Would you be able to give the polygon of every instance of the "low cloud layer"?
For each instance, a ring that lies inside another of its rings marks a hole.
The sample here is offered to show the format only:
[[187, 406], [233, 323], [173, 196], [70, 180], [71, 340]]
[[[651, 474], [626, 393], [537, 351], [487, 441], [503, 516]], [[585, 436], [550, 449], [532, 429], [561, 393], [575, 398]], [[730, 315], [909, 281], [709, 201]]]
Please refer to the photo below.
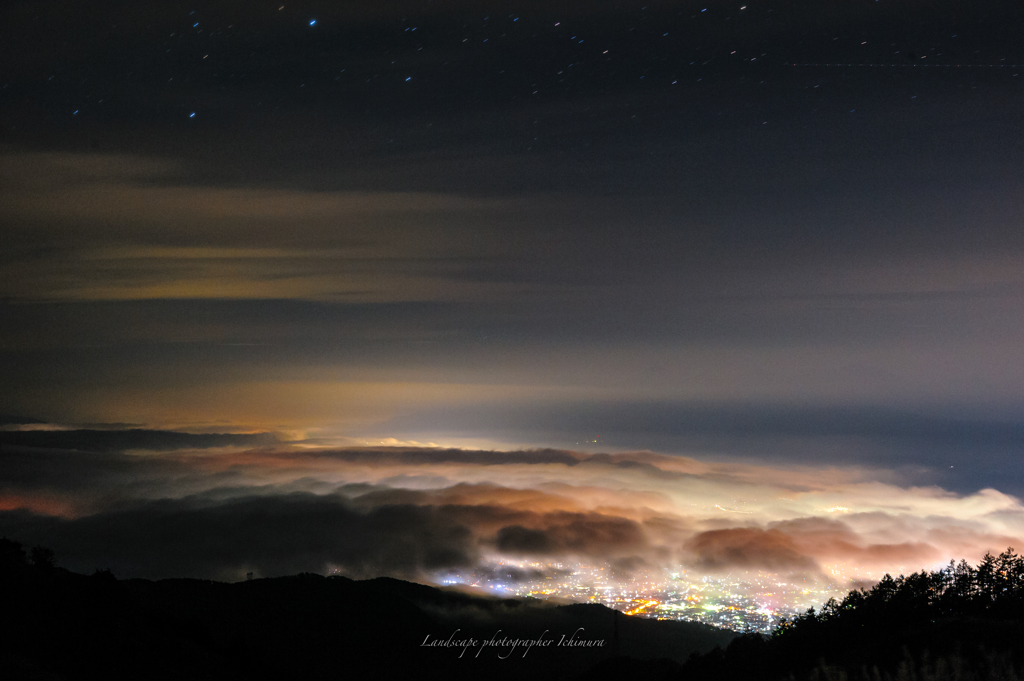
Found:
[[538, 566], [577, 562], [614, 566], [619, 577], [650, 567], [684, 569], [710, 574], [758, 571], [869, 578], [885, 571], [908, 572], [962, 557], [975, 560], [986, 551], [1024, 545], [1024, 508], [1018, 499], [988, 488], [965, 496], [934, 487], [902, 487], [885, 482], [886, 470], [760, 466], [714, 463], [650, 453], [589, 454], [562, 450], [497, 451], [404, 447], [314, 448], [275, 444], [259, 450], [235, 446], [202, 448], [193, 448], [79, 451], [6, 445], [0, 461], [0, 534], [55, 548], [62, 564], [82, 571], [107, 566], [121, 576], [239, 578], [250, 570], [262, 575], [336, 571], [356, 576], [392, 575], [423, 580], [449, 569], [484, 569], [495, 560], [525, 561]]

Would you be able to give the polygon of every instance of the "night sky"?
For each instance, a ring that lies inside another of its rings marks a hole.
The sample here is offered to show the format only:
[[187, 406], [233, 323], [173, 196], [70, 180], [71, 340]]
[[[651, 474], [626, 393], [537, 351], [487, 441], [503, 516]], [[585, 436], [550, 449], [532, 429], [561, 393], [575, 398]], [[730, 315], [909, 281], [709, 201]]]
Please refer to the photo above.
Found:
[[684, 563], [710, 570], [733, 566], [817, 570], [830, 560], [913, 568], [1024, 542], [1024, 210], [1024, 5], [1009, 1], [839, 0], [635, 2], [396, 0], [389, 2], [83, 2], [10, 0], [0, 10], [0, 534], [54, 546], [61, 564], [134, 576], [277, 574], [335, 566], [350, 574], [410, 576], [502, 555], [619, 560], [621, 565]]

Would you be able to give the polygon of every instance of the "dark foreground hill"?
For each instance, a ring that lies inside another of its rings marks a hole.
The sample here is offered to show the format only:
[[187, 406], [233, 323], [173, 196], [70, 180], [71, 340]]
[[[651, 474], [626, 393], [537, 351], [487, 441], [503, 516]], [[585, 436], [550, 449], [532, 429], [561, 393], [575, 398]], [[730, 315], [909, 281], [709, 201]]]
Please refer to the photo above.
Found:
[[692, 623], [668, 622], [623, 616], [600, 605], [555, 605], [539, 601], [485, 598], [391, 579], [356, 580], [307, 574], [231, 584], [201, 580], [117, 580], [110, 574], [80, 575], [52, 566], [52, 554], [34, 552], [31, 565], [19, 545], [0, 539], [0, 679], [189, 679], [246, 680], [382, 678], [525, 679], [571, 679], [622, 668], [624, 679], [633, 671], [676, 673], [687, 656], [727, 644], [736, 634]]
[[941, 570], [891, 578], [888, 574], [870, 590], [851, 591], [840, 603], [832, 599], [820, 612], [810, 612], [777, 628], [771, 637], [748, 634], [737, 638], [725, 649], [692, 658], [678, 677], [690, 681], [717, 681], [724, 678], [753, 681], [1024, 681], [1024, 559], [1009, 549], [997, 557], [988, 554], [976, 568], [963, 561]]

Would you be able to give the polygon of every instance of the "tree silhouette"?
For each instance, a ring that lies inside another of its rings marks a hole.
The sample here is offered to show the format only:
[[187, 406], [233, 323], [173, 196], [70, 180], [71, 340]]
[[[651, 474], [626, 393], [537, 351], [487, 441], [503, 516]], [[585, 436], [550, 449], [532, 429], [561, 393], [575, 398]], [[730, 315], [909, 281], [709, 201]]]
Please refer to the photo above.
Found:
[[40, 546], [36, 546], [31, 549], [30, 556], [31, 565], [39, 569], [50, 569], [54, 567], [55, 563], [55, 554], [51, 549]]
[[0, 538], [0, 570], [5, 571], [10, 571], [19, 569], [25, 567], [26, 563], [26, 554], [21, 544], [6, 537]]
[[[817, 613], [814, 609], [779, 624], [770, 637], [750, 633], [735, 640], [723, 654], [692, 658], [687, 664], [687, 679], [743, 678], [748, 679], [817, 678], [859, 678], [873, 667], [881, 680], [892, 670], [932, 669], [944, 666], [975, 670], [963, 678], [997, 678], [994, 659], [1003, 667], [1020, 669], [1024, 664], [1024, 606], [1024, 558], [1010, 548], [997, 556], [987, 553], [976, 568], [962, 560], [937, 571], [884, 577], [869, 590], [851, 590], [841, 602], [831, 598]], [[747, 639], [760, 638], [760, 645]]]

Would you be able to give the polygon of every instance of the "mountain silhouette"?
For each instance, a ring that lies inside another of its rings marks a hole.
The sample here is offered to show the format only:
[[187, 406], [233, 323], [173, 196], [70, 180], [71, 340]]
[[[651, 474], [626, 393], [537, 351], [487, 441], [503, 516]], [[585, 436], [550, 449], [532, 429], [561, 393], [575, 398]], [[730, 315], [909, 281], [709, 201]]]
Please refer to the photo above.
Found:
[[1024, 559], [1009, 549], [998, 556], [987, 555], [976, 568], [962, 561], [937, 571], [883, 578], [879, 583], [780, 624], [770, 636], [737, 633], [694, 623], [631, 617], [593, 603], [561, 605], [546, 600], [498, 598], [387, 578], [363, 580], [307, 574], [230, 583], [196, 579], [120, 580], [105, 569], [86, 576], [56, 566], [53, 551], [0, 538], [0, 679], [206, 679], [252, 681], [276, 679], [398, 678], [658, 681], [781, 680], [808, 681], [1019, 681], [1024, 664]]
[[[0, 679], [211, 679], [226, 680], [378, 678], [528, 679], [570, 679], [584, 677], [614, 660], [631, 659], [630, 669], [645, 667], [676, 672], [690, 655], [726, 645], [737, 633], [697, 624], [629, 617], [597, 604], [558, 605], [541, 600], [493, 598], [386, 578], [357, 581], [345, 577], [308, 574], [231, 583], [192, 579], [120, 580], [106, 570], [88, 576], [53, 567], [53, 555], [42, 549], [33, 550], [34, 563], [18, 543], [0, 539], [0, 594], [6, 610], [0, 624]], [[451, 645], [471, 641], [476, 645]]]

